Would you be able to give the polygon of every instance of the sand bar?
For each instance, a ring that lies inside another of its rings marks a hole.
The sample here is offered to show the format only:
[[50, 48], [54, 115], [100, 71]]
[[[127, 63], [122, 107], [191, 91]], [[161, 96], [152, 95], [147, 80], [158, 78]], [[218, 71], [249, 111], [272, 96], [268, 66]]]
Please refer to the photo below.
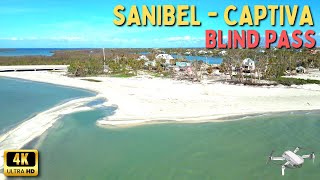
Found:
[[[26, 121], [0, 137], [1, 146], [0, 151], [2, 157], [4, 149], [19, 149], [36, 137], [40, 136], [44, 132], [49, 128], [63, 115], [78, 111], [90, 110], [82, 104], [100, 98], [106, 98], [108, 101], [103, 104], [106, 106], [118, 106], [114, 114], [96, 122], [98, 126], [107, 127], [124, 127], [141, 125], [153, 123], [182, 122], [195, 123], [200, 122], [223, 121], [225, 117], [271, 112], [277, 112], [301, 110], [316, 110], [320, 109], [320, 86], [313, 84], [287, 87], [283, 86], [261, 87], [257, 87], [238, 85], [231, 85], [219, 82], [207, 83], [194, 83], [183, 81], [178, 81], [167, 79], [144, 77], [124, 78], [94, 77], [86, 78], [102, 81], [100, 82], [93, 82], [77, 78], [67, 77], [64, 72], [36, 72], [1, 72], [0, 76], [29, 80], [90, 90], [99, 93], [94, 97], [84, 98], [73, 100], [45, 111]], [[0, 160], [0, 170], [3, 164]]]
[[100, 77], [91, 77], [86, 79], [94, 79], [102, 82], [92, 82], [83, 80], [83, 78], [73, 78], [65, 76], [65, 73], [49, 72], [9, 72], [7, 73], [1, 73], [0, 76], [19, 78], [36, 81], [68, 86], [86, 89], [97, 92], [101, 97], [105, 97], [109, 101], [104, 105], [115, 105], [118, 107], [114, 114], [96, 122], [101, 126], [132, 126], [158, 121], [206, 122], [231, 116], [271, 112], [277, 112], [301, 110], [315, 110], [320, 109], [320, 86], [315, 84], [287, 87], [283, 86], [263, 87], [257, 87], [238, 85], [231, 85], [219, 82], [209, 83], [194, 83], [183, 81], [177, 81], [170, 79], [152, 78], [144, 77], [122, 78]]
[[[25, 145], [34, 139], [42, 134], [54, 124], [58, 119], [64, 115], [69, 114], [75, 112], [89, 110], [92, 108], [84, 106], [82, 105], [99, 97], [89, 97], [87, 98], [83, 98], [72, 100], [63, 104], [54, 107], [48, 110], [44, 111], [29, 119], [25, 121], [16, 127], [8, 131], [7, 133], [0, 135], [0, 170], [3, 169], [3, 158], [4, 150], [13, 149], [21, 149]], [[1, 178], [1, 173], [0, 176]]]

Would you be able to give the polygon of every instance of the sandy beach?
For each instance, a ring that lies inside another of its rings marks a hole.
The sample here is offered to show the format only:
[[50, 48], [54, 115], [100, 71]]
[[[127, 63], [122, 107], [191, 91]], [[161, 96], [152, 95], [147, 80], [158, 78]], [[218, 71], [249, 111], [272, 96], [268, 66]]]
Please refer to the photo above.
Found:
[[[132, 126], [161, 121], [168, 122], [172, 121], [195, 122], [203, 122], [215, 120], [222, 120], [227, 117], [234, 116], [260, 113], [302, 110], [313, 110], [320, 109], [320, 86], [313, 84], [287, 87], [283, 86], [257, 87], [238, 85], [230, 85], [219, 82], [207, 83], [209, 82], [195, 83], [167, 79], [146, 77], [122, 78], [101, 77], [79, 78], [74, 78], [68, 77], [62, 72], [8, 72], [0, 74], [0, 76], [25, 79], [35, 81], [86, 89], [97, 92], [99, 97], [104, 97], [108, 100], [105, 105], [110, 106], [110, 105], [117, 106], [117, 109], [113, 115], [97, 122], [98, 126]], [[102, 81], [100, 82], [91, 82], [83, 79], [92, 79]]]
[[[177, 81], [169, 79], [155, 78], [145, 76], [130, 78], [95, 77], [85, 78], [74, 78], [66, 76], [64, 72], [42, 72], [2, 72], [0, 76], [12, 78], [16, 78], [53, 84], [85, 89], [94, 91], [98, 94], [94, 97], [77, 99], [65, 103], [38, 114], [38, 115], [24, 122], [0, 137], [1, 146], [0, 151], [2, 157], [4, 149], [18, 149], [22, 147], [33, 139], [39, 136], [49, 128], [63, 115], [78, 111], [89, 110], [88, 107], [82, 106], [86, 103], [99, 98], [104, 98], [108, 100], [102, 105], [117, 107], [113, 115], [109, 116], [97, 121], [97, 125], [103, 127], [128, 127], [154, 123], [164, 123], [175, 122], [194, 123], [214, 121], [218, 122], [226, 120], [227, 117], [234, 116], [241, 116], [264, 113], [301, 110], [315, 110], [320, 109], [320, 86], [313, 84], [287, 87], [283, 86], [258, 87], [238, 85], [232, 85], [219, 82], [210, 82], [194, 83], [183, 81]], [[96, 82], [88, 81], [88, 79], [93, 79], [102, 82]], [[3, 166], [3, 162], [0, 160], [0, 170]]]
[[[35, 138], [41, 135], [55, 123], [58, 119], [64, 115], [80, 111], [90, 110], [90, 108], [82, 105], [85, 103], [91, 101], [99, 97], [94, 96], [94, 97], [83, 98], [72, 100], [63, 104], [57, 106], [45, 111], [40, 113], [17, 126], [6, 133], [0, 135], [0, 170], [3, 169], [3, 160], [4, 150], [13, 149], [20, 149]], [[0, 174], [0, 180], [1, 178], [1, 172]]]

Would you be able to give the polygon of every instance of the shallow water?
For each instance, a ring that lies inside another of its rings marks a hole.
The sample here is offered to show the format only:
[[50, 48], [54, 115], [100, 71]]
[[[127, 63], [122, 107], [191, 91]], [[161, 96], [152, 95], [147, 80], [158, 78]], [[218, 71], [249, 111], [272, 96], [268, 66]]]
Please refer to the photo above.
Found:
[[[287, 169], [284, 177], [280, 176], [281, 171], [280, 166], [272, 163], [266, 166], [265, 162], [272, 149], [276, 150], [275, 155], [280, 155], [284, 150], [293, 149], [297, 146], [310, 148], [300, 153], [309, 153], [314, 150], [319, 158], [320, 146], [320, 115], [319, 111], [305, 112], [282, 113], [250, 117], [237, 121], [214, 123], [184, 124], [163, 124], [142, 126], [133, 128], [115, 129], [104, 129], [96, 126], [96, 121], [101, 118], [114, 113], [115, 108], [100, 108], [94, 111], [84, 112], [67, 115], [56, 123], [46, 134], [29, 144], [27, 148], [36, 147], [40, 152], [40, 175], [37, 179], [154, 179], [277, 179], [320, 179], [320, 162], [317, 158], [314, 165], [311, 160], [307, 160], [301, 169]], [[86, 91], [67, 88], [53, 85], [13, 79], [0, 78], [0, 124], [0, 128], [13, 126], [33, 114], [49, 108], [67, 99], [83, 96], [93, 95]], [[87, 104], [87, 106], [98, 106], [104, 100], [98, 100]]]
[[100, 128], [95, 125], [96, 120], [114, 111], [110, 109], [107, 111], [99, 110], [68, 115], [59, 121], [38, 144], [41, 158], [39, 179], [154, 179], [260, 179], [320, 179], [320, 162], [317, 158], [314, 165], [311, 160], [307, 160], [301, 169], [287, 169], [285, 177], [281, 177], [281, 170], [279, 165], [273, 164], [266, 165], [267, 157], [272, 149], [276, 150], [275, 155], [280, 155], [284, 150], [293, 149], [297, 146], [304, 146], [316, 152], [319, 158], [320, 146], [320, 112], [307, 112], [283, 113], [254, 117], [250, 117], [240, 121], [213, 123], [189, 124], [173, 124], [151, 125], [125, 129], [106, 129]]
[[54, 51], [61, 50], [81, 50], [81, 48], [79, 49], [78, 47], [77, 49], [73, 48], [72, 49], [68, 48], [18, 48], [16, 49], [0, 49], [0, 56], [10, 57], [11, 56], [52, 56], [54, 53]]
[[7, 78], [0, 77], [0, 118], [0, 134], [4, 133], [7, 130], [14, 127], [23, 121], [31, 117], [37, 113], [41, 112], [54, 106], [58, 104], [71, 99], [90, 96], [95, 94], [88, 91], [70, 88], [48, 84], [22, 80]]
[[52, 56], [55, 49], [26, 49], [23, 48], [19, 49], [9, 49], [1, 50], [0, 52], [0, 56]]
[[219, 57], [213, 57], [197, 56], [187, 56], [171, 55], [175, 58], [184, 58], [189, 61], [195, 61], [195, 60], [199, 61], [203, 61], [204, 63], [213, 64], [221, 64], [223, 62], [223, 58]]

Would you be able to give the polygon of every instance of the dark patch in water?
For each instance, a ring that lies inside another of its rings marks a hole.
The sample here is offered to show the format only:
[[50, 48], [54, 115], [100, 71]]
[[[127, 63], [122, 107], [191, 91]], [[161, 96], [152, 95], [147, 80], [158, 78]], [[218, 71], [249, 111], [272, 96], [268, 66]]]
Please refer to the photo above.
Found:
[[104, 98], [101, 98], [97, 99], [86, 104], [83, 106], [93, 107], [99, 105], [101, 105], [106, 102], [106, 99]]

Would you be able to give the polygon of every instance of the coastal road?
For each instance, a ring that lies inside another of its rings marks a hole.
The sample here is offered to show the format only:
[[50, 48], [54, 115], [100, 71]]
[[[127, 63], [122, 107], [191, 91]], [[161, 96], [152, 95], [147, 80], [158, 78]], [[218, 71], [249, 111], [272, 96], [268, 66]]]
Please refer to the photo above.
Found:
[[8, 72], [25, 71], [53, 71], [51, 70], [58, 71], [56, 70], [63, 71], [67, 71], [69, 65], [21, 65], [17, 66], [0, 66], [0, 72]]

